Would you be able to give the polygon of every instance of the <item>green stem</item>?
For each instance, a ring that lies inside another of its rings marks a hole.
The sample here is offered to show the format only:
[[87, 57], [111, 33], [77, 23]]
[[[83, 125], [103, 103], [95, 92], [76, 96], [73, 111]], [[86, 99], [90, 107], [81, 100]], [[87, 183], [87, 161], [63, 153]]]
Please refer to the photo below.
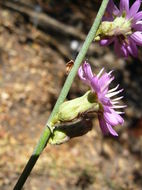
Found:
[[19, 179], [14, 188], [14, 190], [21, 190], [26, 180], [30, 174], [31, 171], [39, 157], [46, 145], [51, 135], [50, 124], [52, 120], [58, 111], [59, 107], [64, 101], [69, 91], [73, 81], [75, 77], [79, 67], [81, 64], [85, 56], [90, 45], [94, 38], [103, 16], [107, 5], [109, 1], [110, 0], [103, 0], [97, 15], [84, 43], [76, 59], [73, 67], [67, 78], [59, 96], [57, 101], [49, 118], [46, 125], [44, 130], [36, 147], [33, 153], [23, 171]]

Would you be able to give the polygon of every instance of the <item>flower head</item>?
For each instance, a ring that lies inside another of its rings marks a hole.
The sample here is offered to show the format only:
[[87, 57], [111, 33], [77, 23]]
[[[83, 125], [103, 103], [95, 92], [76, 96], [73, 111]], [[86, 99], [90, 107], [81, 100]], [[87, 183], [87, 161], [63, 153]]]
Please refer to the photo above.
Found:
[[109, 90], [109, 86], [110, 84], [114, 79], [115, 78], [111, 75], [112, 71], [108, 73], [104, 72], [104, 69], [101, 70], [98, 75], [93, 75], [90, 65], [86, 62], [79, 68], [78, 73], [78, 74], [81, 79], [82, 80], [91, 87], [92, 92], [94, 92], [96, 98], [97, 95], [97, 100], [100, 106], [99, 112], [98, 113], [98, 117], [101, 129], [104, 135], [105, 134], [111, 133], [114, 136], [118, 136], [118, 135], [114, 129], [112, 128], [118, 125], [122, 125], [124, 122], [123, 118], [119, 115], [123, 113], [124, 112], [117, 111], [114, 109], [118, 109], [123, 108], [126, 106], [119, 105], [119, 100], [123, 98], [122, 96], [117, 98], [111, 99], [114, 95], [115, 96], [121, 92], [122, 92], [122, 88], [121, 90], [117, 90], [119, 86], [118, 84], [114, 89]]
[[137, 45], [142, 47], [142, 11], [139, 11], [140, 6], [142, 1], [140, 0], [136, 0], [130, 8], [129, 4], [129, 0], [120, 0], [119, 8], [114, 4], [113, 0], [110, 0], [107, 7], [105, 17], [104, 15], [103, 20], [98, 30], [97, 34], [95, 38], [96, 40], [100, 40], [100, 44], [105, 46], [110, 44], [114, 41], [114, 49], [118, 56], [128, 57], [129, 53], [130, 54], [135, 57], [139, 56], [138, 55]]

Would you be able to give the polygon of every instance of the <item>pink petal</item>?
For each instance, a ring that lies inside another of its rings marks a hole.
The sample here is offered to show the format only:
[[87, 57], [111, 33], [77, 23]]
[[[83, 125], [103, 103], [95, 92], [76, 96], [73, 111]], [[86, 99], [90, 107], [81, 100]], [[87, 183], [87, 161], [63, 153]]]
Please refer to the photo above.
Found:
[[110, 45], [113, 41], [115, 39], [111, 38], [112, 39], [107, 38], [109, 39], [104, 39], [100, 40], [100, 44], [101, 46], [105, 46]]
[[131, 18], [132, 17], [137, 13], [139, 9], [141, 4], [141, 0], [136, 0], [132, 6], [131, 7], [128, 14], [128, 18]]
[[98, 116], [100, 127], [102, 131], [103, 134], [106, 135], [110, 132], [109, 131], [105, 121], [103, 118], [103, 116]]
[[135, 16], [134, 14], [133, 21], [135, 23], [140, 20], [142, 19], [142, 11], [138, 12]]
[[110, 103], [110, 98], [108, 98], [102, 95], [102, 94], [99, 96], [99, 100], [103, 103], [101, 104], [108, 106], [112, 106], [111, 101]]
[[119, 9], [120, 7], [120, 12], [123, 13], [123, 11], [127, 11], [125, 12], [128, 13], [129, 7], [129, 0], [120, 0], [120, 4]]
[[135, 24], [133, 25], [133, 29], [136, 31], [141, 31], [142, 33], [142, 24], [138, 23], [140, 24]]
[[131, 37], [135, 42], [137, 45], [142, 46], [142, 32], [134, 32], [131, 36]]
[[114, 114], [106, 112], [104, 112], [104, 118], [107, 123], [113, 126], [115, 126], [119, 125], [119, 121], [117, 119]]
[[134, 57], [138, 57], [138, 50], [135, 42], [131, 39], [130, 41], [129, 39], [130, 43], [130, 44], [127, 48], [130, 54]]
[[113, 115], [117, 120], [119, 124], [119, 125], [123, 125], [124, 124], [124, 120], [115, 110], [111, 109], [111, 111]]
[[117, 114], [115, 110], [112, 109], [110, 110], [111, 112], [112, 113], [104, 112], [104, 118], [108, 124], [112, 125], [113, 126], [122, 125], [124, 122], [123, 118], [118, 114]]
[[128, 57], [128, 52], [126, 47], [124, 46], [126, 46], [125, 43], [121, 44], [120, 44], [118, 40], [116, 38], [114, 45], [114, 49], [117, 55], [120, 57], [122, 56], [123, 57]]
[[86, 78], [84, 77], [84, 73], [82, 67], [82, 65], [78, 70], [78, 74], [81, 80], [84, 80], [82, 81], [86, 82]]
[[[105, 72], [99, 79], [99, 84], [101, 88], [102, 90], [103, 88], [107, 82], [111, 79], [109, 75]], [[108, 86], [109, 86], [109, 85], [108, 84]]]
[[83, 65], [83, 69], [85, 77], [87, 80], [92, 80], [90, 79], [94, 76], [93, 75], [90, 64], [89, 65], [86, 61]]
[[100, 127], [102, 131], [103, 134], [105, 135], [109, 133], [109, 132], [114, 136], [118, 136], [118, 134], [116, 133], [114, 129], [112, 129], [112, 127], [108, 124], [107, 124], [102, 116], [98, 116], [99, 120]]
[[111, 127], [112, 126], [107, 124], [107, 127], [110, 133], [114, 136], [118, 136], [118, 135], [115, 130]]
[[121, 50], [122, 56], [127, 57], [128, 57], [128, 52], [125, 44], [124, 43], [121, 47]]
[[96, 77], [94, 76], [91, 81], [91, 86], [95, 92], [99, 93], [100, 91], [100, 86], [98, 81], [98, 77]]
[[108, 89], [110, 84], [114, 79], [114, 77], [112, 77], [107, 81], [105, 83], [103, 87], [102, 85], [101, 92], [103, 93], [107, 93], [108, 91]]
[[89, 84], [91, 79], [92, 79], [93, 75], [90, 65], [86, 62], [79, 68], [78, 73], [78, 74], [81, 80], [82, 80], [86, 83]]
[[110, 106], [107, 106], [103, 105], [104, 112], [112, 113], [111, 112]]

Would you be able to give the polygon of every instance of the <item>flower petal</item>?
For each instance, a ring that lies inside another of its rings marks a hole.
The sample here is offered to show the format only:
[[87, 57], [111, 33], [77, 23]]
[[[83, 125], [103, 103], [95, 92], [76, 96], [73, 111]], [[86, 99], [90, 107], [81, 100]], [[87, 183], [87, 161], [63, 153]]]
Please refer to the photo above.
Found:
[[108, 93], [109, 93], [113, 92], [117, 90], [119, 86], [119, 83], [117, 86], [109, 90]]
[[124, 57], [128, 57], [128, 53], [125, 43], [121, 44], [122, 43], [118, 43], [120, 42], [116, 39], [115, 38], [114, 49], [116, 53], [119, 57], [123, 56]]
[[111, 112], [116, 119], [117, 119], [118, 123], [118, 125], [123, 125], [124, 124], [124, 120], [115, 110], [111, 109]]
[[120, 0], [120, 6], [119, 4], [120, 12], [123, 13], [123, 11], [127, 11], [125, 12], [128, 13], [129, 7], [129, 0]]
[[138, 23], [140, 24], [135, 24], [133, 25], [133, 29], [136, 31], [141, 31], [142, 33], [142, 24]]
[[141, 0], [136, 0], [132, 6], [131, 7], [128, 14], [128, 18], [131, 18], [132, 17], [137, 13], [139, 9], [141, 4]]
[[96, 93], [99, 93], [100, 91], [100, 87], [99, 83], [98, 78], [94, 76], [91, 81], [91, 86]]
[[137, 45], [142, 46], [142, 32], [134, 32], [131, 36], [131, 37], [135, 42]]
[[115, 16], [119, 14], [120, 11], [119, 10], [114, 3], [113, 0], [109, 0], [108, 7], [107, 5], [105, 16], [104, 14], [103, 21], [107, 20], [105, 21], [112, 21], [113, 19], [114, 14]]
[[104, 95], [100, 94], [99, 97], [99, 99], [103, 105], [108, 106], [112, 106], [112, 104], [109, 98], [105, 97]]
[[82, 81], [86, 82], [86, 78], [84, 77], [84, 73], [82, 67], [83, 66], [79, 67], [78, 72], [78, 74], [81, 80], [84, 80]]
[[106, 135], [110, 132], [109, 131], [105, 121], [103, 118], [103, 116], [98, 116], [100, 127], [102, 131], [103, 134]]
[[111, 112], [112, 113], [104, 112], [104, 118], [107, 123], [113, 126], [122, 125], [124, 122], [123, 118], [112, 109], [110, 110]]
[[100, 40], [100, 45], [102, 46], [106, 46], [111, 44], [114, 40], [113, 38], [108, 39], [110, 38], [106, 39], [104, 39]]
[[91, 71], [90, 63], [89, 65], [86, 61], [83, 65], [83, 68], [85, 76], [87, 80], [91, 80], [91, 79], [93, 76], [92, 69]]
[[130, 44], [127, 48], [130, 54], [134, 57], [138, 57], [138, 50], [135, 42], [131, 39], [130, 41], [129, 39], [130, 43]]
[[104, 86], [102, 86], [101, 91], [103, 93], [107, 93], [108, 91], [109, 86], [110, 84], [114, 79], [114, 77], [112, 77], [107, 81], [106, 81]]
[[107, 123], [113, 126], [119, 125], [119, 122], [118, 121], [112, 113], [104, 112], [104, 118]]
[[128, 57], [128, 53], [126, 44], [124, 42], [121, 46], [121, 53], [123, 57]]
[[78, 73], [78, 74], [81, 79], [82, 80], [86, 83], [88, 83], [89, 84], [91, 79], [93, 78], [93, 75], [90, 65], [86, 62], [79, 68]]
[[135, 16], [134, 14], [133, 21], [135, 23], [140, 20], [142, 19], [142, 11], [138, 12]]
[[106, 112], [111, 113], [111, 110], [110, 106], [106, 105], [103, 105], [103, 109], [105, 113]]
[[118, 94], [124, 90], [122, 89], [120, 90], [106, 94], [106, 98], [107, 96], [109, 98], [114, 96]]
[[107, 124], [102, 116], [98, 116], [99, 120], [100, 127], [102, 131], [103, 134], [105, 135], [109, 133], [110, 133], [114, 136], [118, 136], [118, 135], [115, 131], [111, 126], [112, 125]]
[[98, 78], [100, 78], [104, 70], [104, 69], [103, 67], [97, 75]]
[[[101, 88], [101, 90], [106, 90], [106, 93], [109, 85], [108, 82], [109, 82], [111, 78], [108, 74], [108, 73], [105, 72], [99, 79], [99, 84]], [[106, 87], [106, 89], [103, 88]], [[107, 86], [105, 85], [108, 84]]]
[[107, 127], [110, 133], [114, 136], [118, 136], [118, 135], [115, 130], [110, 126], [112, 125], [107, 124]]

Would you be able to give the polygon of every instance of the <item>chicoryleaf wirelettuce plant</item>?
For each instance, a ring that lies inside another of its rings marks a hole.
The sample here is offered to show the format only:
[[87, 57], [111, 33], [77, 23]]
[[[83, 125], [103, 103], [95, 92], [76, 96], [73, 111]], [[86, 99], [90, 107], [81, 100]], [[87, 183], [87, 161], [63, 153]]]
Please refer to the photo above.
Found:
[[51, 136], [54, 129], [50, 125], [50, 124], [57, 113], [61, 104], [63, 103], [69, 91], [73, 81], [75, 77], [79, 67], [83, 61], [90, 45], [92, 42], [99, 26], [100, 24], [109, 0], [102, 0], [102, 2], [99, 10], [91, 28], [81, 49], [74, 63], [74, 65], [66, 80], [64, 85], [59, 96], [55, 105], [53, 109], [45, 127], [37, 144], [35, 149], [24, 169], [16, 184], [14, 188], [14, 190], [21, 190], [30, 173], [39, 157], [42, 152], [47, 144]]

